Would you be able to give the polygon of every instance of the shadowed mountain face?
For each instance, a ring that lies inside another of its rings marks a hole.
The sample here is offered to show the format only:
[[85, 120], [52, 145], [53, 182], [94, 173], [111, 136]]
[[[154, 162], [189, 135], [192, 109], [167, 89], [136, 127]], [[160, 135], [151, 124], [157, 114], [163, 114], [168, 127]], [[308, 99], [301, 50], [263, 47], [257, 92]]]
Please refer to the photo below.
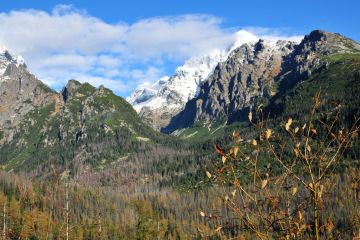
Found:
[[299, 45], [291, 42], [279, 41], [275, 44], [260, 40], [255, 44], [245, 44], [233, 51], [225, 62], [219, 63], [212, 74], [201, 86], [199, 95], [187, 103], [184, 110], [172, 118], [170, 124], [161, 131], [165, 133], [171, 133], [177, 130], [194, 126], [203, 125], [210, 125], [221, 123], [225, 123], [229, 124], [236, 121], [244, 120], [252, 107], [260, 103], [267, 104], [271, 99], [280, 96], [285, 90], [294, 86], [298, 82], [307, 79], [312, 76], [313, 72], [318, 70], [327, 66], [328, 62], [325, 57], [341, 54], [360, 54], [360, 45], [352, 40], [337, 34], [316, 30], [305, 36]]

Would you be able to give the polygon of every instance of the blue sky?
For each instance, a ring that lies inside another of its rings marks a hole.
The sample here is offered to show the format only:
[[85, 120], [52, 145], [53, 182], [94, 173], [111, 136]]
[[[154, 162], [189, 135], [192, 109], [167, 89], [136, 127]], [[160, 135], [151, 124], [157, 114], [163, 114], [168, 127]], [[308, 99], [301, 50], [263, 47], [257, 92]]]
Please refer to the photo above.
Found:
[[268, 35], [279, 37], [289, 37], [303, 35], [314, 29], [320, 29], [340, 33], [360, 42], [360, 37], [358, 12], [360, 8], [360, 1], [353, 0], [333, 1], [246, 1], [224, 0], [220, 1], [206, 0], [169, 0], [165, 1], [153, 0], [111, 1], [107, 0], [97, 1], [14, 0], [10, 1], [4, 0], [0, 6], [0, 44], [23, 56], [27, 62], [30, 70], [55, 89], [60, 89], [69, 78], [76, 78], [96, 85], [103, 84], [125, 98], [139, 85], [152, 82], [164, 75], [171, 75], [177, 65], [181, 64], [191, 56], [204, 54], [213, 48], [222, 48], [234, 41], [234, 33], [240, 30], [245, 30], [257, 36]]

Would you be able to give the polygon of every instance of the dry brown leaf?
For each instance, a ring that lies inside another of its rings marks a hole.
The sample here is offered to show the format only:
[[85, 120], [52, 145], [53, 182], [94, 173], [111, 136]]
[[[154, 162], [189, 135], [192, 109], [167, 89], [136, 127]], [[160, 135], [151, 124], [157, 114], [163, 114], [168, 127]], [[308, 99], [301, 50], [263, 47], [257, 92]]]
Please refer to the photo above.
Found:
[[234, 186], [239, 187], [240, 185], [240, 184], [239, 180], [235, 177], [234, 182]]
[[219, 155], [224, 155], [224, 152], [222, 148], [221, 148], [216, 144], [214, 144], [214, 147], [216, 151]]
[[299, 157], [300, 154], [298, 149], [296, 148], [294, 148], [294, 152], [296, 157]]

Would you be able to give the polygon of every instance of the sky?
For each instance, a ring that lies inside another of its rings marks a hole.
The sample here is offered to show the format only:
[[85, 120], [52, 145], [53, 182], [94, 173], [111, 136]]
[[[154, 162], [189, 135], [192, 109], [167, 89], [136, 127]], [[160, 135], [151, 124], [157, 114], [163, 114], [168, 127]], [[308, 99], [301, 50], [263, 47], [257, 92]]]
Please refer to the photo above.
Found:
[[54, 89], [60, 90], [69, 79], [75, 79], [98, 86], [102, 84], [111, 89], [120, 96], [127, 97], [138, 87], [153, 83], [164, 75], [172, 75], [177, 67], [191, 57], [204, 55], [213, 49], [225, 49], [240, 37], [242, 42], [258, 37], [277, 39], [281, 38], [295, 40], [315, 29], [319, 29], [339, 33], [360, 42], [360, 36], [358, 12], [360, 5], [359, 0], [327, 1], [293, 1], [203, 0], [147, 0], [113, 1], [108, 0], [96, 1], [75, 0], [71, 1], [43, 0], [3, 0], [0, 4], [0, 46], [24, 57], [30, 71]]

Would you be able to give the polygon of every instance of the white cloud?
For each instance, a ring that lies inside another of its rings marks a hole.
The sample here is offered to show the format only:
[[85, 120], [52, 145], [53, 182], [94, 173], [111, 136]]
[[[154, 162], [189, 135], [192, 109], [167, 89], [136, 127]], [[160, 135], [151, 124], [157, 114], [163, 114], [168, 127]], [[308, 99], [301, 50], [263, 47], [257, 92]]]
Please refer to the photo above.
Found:
[[214, 48], [224, 48], [237, 39], [245, 42], [258, 36], [277, 37], [282, 35], [267, 30], [256, 28], [240, 31], [237, 35], [235, 29], [226, 29], [221, 27], [221, 19], [210, 15], [189, 15], [161, 17], [140, 20], [132, 24], [121, 22], [113, 24], [107, 23], [98, 18], [91, 16], [83, 10], [76, 9], [68, 5], [59, 5], [50, 13], [32, 9], [0, 13], [0, 45], [5, 47], [14, 52], [24, 56], [30, 70], [49, 85], [57, 89], [65, 85], [68, 79], [72, 78], [89, 82], [97, 86], [102, 84], [125, 96], [139, 84], [153, 82], [166, 74], [164, 70], [168, 62], [181, 62], [192, 56], [203, 54]]
[[248, 32], [250, 32], [255, 35], [261, 38], [272, 40], [279, 40], [279, 39], [292, 41], [296, 42], [300, 42], [301, 40], [304, 36], [303, 35], [299, 35], [287, 34], [288, 30], [286, 29], [277, 28], [275, 29], [271, 28], [257, 27], [247, 27], [243, 29], [243, 31]]
[[219, 18], [213, 16], [203, 15], [183, 15], [185, 16], [157, 18], [142, 20], [130, 26], [125, 37], [126, 46], [132, 55], [137, 56], [141, 56], [147, 58], [162, 57], [164, 56], [182, 59], [195, 55], [206, 53], [210, 49], [218, 47], [224, 47], [234, 40], [233, 33], [220, 27], [221, 22]]

